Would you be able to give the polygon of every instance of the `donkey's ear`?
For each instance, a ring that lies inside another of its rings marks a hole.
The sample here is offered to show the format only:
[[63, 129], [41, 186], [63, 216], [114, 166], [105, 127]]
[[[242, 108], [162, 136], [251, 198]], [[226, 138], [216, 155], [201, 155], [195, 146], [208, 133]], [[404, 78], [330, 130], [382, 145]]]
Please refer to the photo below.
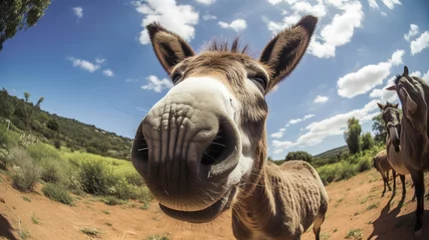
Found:
[[284, 30], [275, 36], [265, 47], [260, 57], [259, 61], [267, 65], [271, 68], [272, 73], [270, 82], [266, 92], [270, 90], [290, 73], [298, 65], [308, 46], [318, 21], [317, 17], [310, 15], [308, 15], [301, 18], [299, 22], [290, 28]]
[[174, 33], [167, 30], [158, 23], [154, 22], [146, 26], [154, 51], [157, 57], [161, 64], [168, 74], [171, 74], [171, 71], [174, 66], [186, 58], [195, 55], [193, 50], [181, 37]]
[[385, 106], [385, 105], [382, 104], [377, 102], [378, 107], [382, 110], [384, 110]]
[[394, 108], [398, 108], [399, 104], [397, 103], [393, 105]]
[[408, 76], [409, 72], [408, 67], [406, 66], [404, 66], [404, 70], [402, 75], [404, 76]]

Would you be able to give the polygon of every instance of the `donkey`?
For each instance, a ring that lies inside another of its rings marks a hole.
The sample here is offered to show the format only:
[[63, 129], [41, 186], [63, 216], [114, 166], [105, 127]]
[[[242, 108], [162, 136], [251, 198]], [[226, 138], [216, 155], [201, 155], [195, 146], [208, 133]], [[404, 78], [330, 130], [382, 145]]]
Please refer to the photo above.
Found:
[[232, 210], [232, 228], [235, 239], [298, 239], [312, 224], [316, 240], [320, 239], [320, 232], [328, 207], [328, 196], [320, 177], [312, 166], [303, 161], [289, 161], [279, 167], [267, 160], [266, 120], [269, 110], [264, 96], [293, 71], [304, 55], [316, 26], [318, 19], [310, 14], [303, 17], [294, 25], [278, 33], [264, 48], [258, 61], [247, 55], [247, 46], [240, 50], [238, 37], [234, 41], [229, 49], [228, 42], [221, 43], [214, 41], [199, 54], [195, 54], [192, 48], [179, 36], [155, 22], [146, 26], [155, 53], [161, 65], [170, 76], [174, 85], [161, 100], [154, 105], [139, 125], [133, 144], [131, 157], [134, 166], [147, 183], [149, 189], [159, 203], [160, 209], [168, 216], [178, 220], [194, 223], [206, 223], [212, 221], [227, 210]]
[[387, 159], [392, 168], [393, 172], [394, 189], [396, 190], [396, 174], [399, 174], [402, 184], [402, 195], [405, 196], [406, 194], [405, 175], [410, 174], [406, 166], [404, 161], [402, 160], [402, 156], [400, 150], [400, 135], [401, 131], [400, 116], [398, 108], [398, 104], [393, 104], [387, 101], [386, 104], [376, 103], [382, 112], [382, 118], [385, 124], [387, 134], [386, 139], [386, 143]]
[[[429, 144], [428, 137], [429, 133], [428, 124], [428, 112], [427, 103], [429, 100], [429, 86], [421, 78], [414, 76], [409, 76], [409, 72], [407, 66], [405, 66], [402, 75], [397, 75], [394, 81], [394, 85], [390, 86], [386, 90], [396, 91], [402, 105], [403, 113], [401, 120], [401, 128], [400, 141], [395, 141], [392, 143], [396, 146], [400, 143], [402, 149], [400, 149], [402, 160], [410, 173], [413, 181], [417, 200], [416, 213], [415, 211], [416, 221], [414, 227], [415, 234], [418, 238], [422, 233], [422, 219], [424, 211], [424, 194], [425, 190], [424, 179], [424, 171], [429, 170], [428, 150]], [[399, 151], [398, 147], [395, 147], [395, 151]]]
[[382, 197], [383, 197], [386, 191], [386, 187], [387, 185], [389, 191], [391, 191], [392, 190], [389, 184], [389, 171], [391, 170], [394, 175], [395, 170], [393, 169], [388, 161], [387, 155], [387, 151], [384, 149], [379, 152], [374, 156], [372, 161], [373, 165], [374, 168], [379, 172], [382, 177], [384, 185], [384, 188], [382, 193]]

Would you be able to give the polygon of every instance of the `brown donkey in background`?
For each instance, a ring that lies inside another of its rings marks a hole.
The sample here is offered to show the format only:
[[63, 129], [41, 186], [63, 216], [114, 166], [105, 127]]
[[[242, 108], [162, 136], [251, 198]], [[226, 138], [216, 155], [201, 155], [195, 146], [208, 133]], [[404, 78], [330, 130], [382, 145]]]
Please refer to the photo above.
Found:
[[221, 44], [214, 42], [200, 54], [195, 54], [192, 48], [179, 36], [156, 23], [149, 24], [147, 28], [155, 54], [162, 66], [170, 76], [174, 85], [163, 98], [152, 107], [137, 129], [132, 151], [132, 161], [136, 169], [144, 178], [163, 212], [172, 218], [193, 223], [204, 223], [212, 221], [228, 209], [232, 209], [232, 225], [234, 236], [238, 239], [298, 239], [314, 223], [313, 230], [318, 240], [328, 206], [328, 196], [320, 177], [312, 166], [303, 161], [288, 161], [280, 167], [267, 160], [266, 121], [269, 110], [264, 96], [293, 71], [305, 53], [317, 23], [317, 18], [313, 16], [305, 16], [297, 24], [279, 33], [267, 44], [258, 61], [246, 55], [247, 47], [239, 51], [237, 38], [229, 50], [227, 43]]
[[374, 156], [372, 160], [373, 164], [373, 167], [379, 172], [382, 177], [384, 185], [384, 188], [382, 193], [382, 197], [383, 197], [386, 191], [386, 186], [387, 186], [389, 191], [391, 191], [392, 190], [389, 184], [389, 172], [391, 169], [393, 174], [394, 170], [388, 161], [387, 156], [387, 150], [383, 149]]

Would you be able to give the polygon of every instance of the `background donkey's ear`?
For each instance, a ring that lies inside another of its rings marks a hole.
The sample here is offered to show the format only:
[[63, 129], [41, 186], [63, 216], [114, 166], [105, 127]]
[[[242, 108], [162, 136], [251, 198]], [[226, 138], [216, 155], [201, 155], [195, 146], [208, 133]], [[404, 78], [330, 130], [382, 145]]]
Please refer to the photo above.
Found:
[[385, 106], [385, 105], [382, 104], [377, 102], [377, 104], [380, 109], [380, 110], [384, 110]]
[[404, 66], [403, 76], [408, 76], [409, 72], [408, 67], [406, 66]]
[[195, 55], [191, 47], [181, 37], [174, 33], [169, 31], [163, 28], [159, 23], [155, 22], [146, 26], [154, 51], [158, 59], [165, 70], [170, 74], [173, 67], [184, 59], [191, 56]]
[[284, 30], [275, 36], [265, 47], [260, 57], [260, 62], [269, 66], [272, 71], [271, 80], [266, 92], [270, 90], [283, 79], [297, 66], [305, 52], [309, 44], [312, 35], [316, 27], [318, 20], [315, 16], [308, 15], [301, 18], [299, 22], [290, 28]]

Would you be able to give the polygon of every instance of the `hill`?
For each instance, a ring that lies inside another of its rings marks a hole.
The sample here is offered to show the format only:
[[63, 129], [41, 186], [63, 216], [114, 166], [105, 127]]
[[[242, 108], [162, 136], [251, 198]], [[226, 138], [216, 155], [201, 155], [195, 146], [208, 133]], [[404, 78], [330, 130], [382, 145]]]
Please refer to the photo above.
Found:
[[114, 133], [102, 130], [93, 125], [89, 125], [76, 120], [67, 118], [50, 113], [41, 109], [44, 99], [42, 98], [35, 104], [30, 101], [30, 94], [25, 92], [23, 100], [11, 95], [3, 88], [0, 92], [0, 118], [6, 119], [10, 119], [11, 123], [11, 128], [19, 132], [28, 131], [42, 139], [42, 141], [52, 144], [59, 148], [61, 146], [66, 146], [72, 150], [81, 150], [99, 155], [125, 159], [129, 159], [132, 139], [120, 136]]
[[328, 150], [319, 154], [312, 156], [315, 158], [330, 158], [335, 157], [339, 154], [347, 154], [349, 151], [347, 146], [345, 145], [343, 146], [342, 146]]

